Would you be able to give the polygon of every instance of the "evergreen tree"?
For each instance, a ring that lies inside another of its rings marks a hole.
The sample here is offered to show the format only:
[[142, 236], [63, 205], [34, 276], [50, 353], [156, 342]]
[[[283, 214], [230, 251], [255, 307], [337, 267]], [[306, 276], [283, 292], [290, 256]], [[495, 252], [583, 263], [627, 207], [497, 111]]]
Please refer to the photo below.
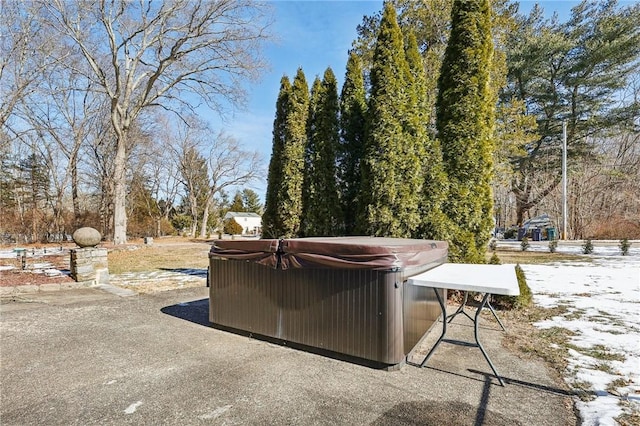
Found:
[[349, 56], [346, 68], [345, 80], [342, 88], [340, 100], [340, 145], [338, 155], [338, 179], [341, 190], [341, 204], [344, 216], [344, 231], [346, 235], [352, 235], [356, 233], [356, 227], [357, 207], [359, 203], [359, 194], [361, 183], [360, 163], [363, 156], [366, 106], [366, 98], [363, 73], [359, 57], [353, 51]]
[[258, 194], [254, 191], [247, 188], [242, 191], [242, 202], [244, 207], [244, 211], [249, 212], [258, 213], [256, 214], [261, 214], [263, 210], [263, 206], [260, 201]]
[[288, 76], [283, 76], [281, 80], [279, 93], [276, 104], [276, 114], [273, 127], [273, 139], [272, 152], [269, 166], [267, 186], [265, 201], [265, 210], [262, 216], [263, 235], [267, 238], [277, 238], [280, 231], [276, 224], [277, 213], [279, 209], [278, 205], [281, 197], [282, 178], [282, 165], [284, 154], [286, 128], [287, 109], [292, 88]]
[[360, 230], [369, 235], [397, 237], [410, 237], [419, 223], [418, 203], [421, 186], [421, 159], [416, 155], [415, 138], [411, 136], [411, 129], [407, 128], [407, 116], [411, 103], [407, 88], [411, 75], [406, 61], [402, 33], [397, 23], [395, 8], [386, 2], [375, 47], [371, 75], [371, 91], [369, 101], [365, 148], [361, 166], [362, 178]]
[[410, 31], [407, 38], [406, 55], [407, 61], [411, 75], [407, 89], [409, 100], [405, 126], [413, 143], [415, 155], [422, 159], [421, 167], [422, 173], [422, 189], [419, 208], [421, 223], [412, 236], [419, 238], [434, 239], [446, 239], [446, 218], [441, 209], [446, 193], [446, 177], [443, 170], [441, 149], [438, 141], [429, 137], [428, 127], [430, 112], [429, 99], [426, 86], [427, 86], [423, 63], [414, 33]]
[[339, 107], [336, 78], [331, 68], [327, 68], [324, 74], [322, 82], [316, 77], [312, 88], [308, 122], [308, 141], [305, 156], [305, 184], [303, 190], [303, 235], [308, 236], [333, 236], [342, 234], [342, 216], [336, 178], [336, 156], [339, 140], [339, 123], [338, 119]]
[[238, 191], [237, 190], [229, 208], [229, 211], [234, 212], [242, 212], [246, 211], [245, 208], [243, 199], [242, 194]]
[[300, 228], [300, 221], [302, 210], [302, 192], [304, 161], [304, 153], [307, 136], [306, 128], [309, 104], [309, 90], [303, 70], [299, 68], [291, 86], [285, 76], [281, 81], [281, 88], [276, 107], [276, 116], [273, 133], [274, 137], [273, 150], [269, 170], [266, 205], [265, 212], [263, 216], [263, 235], [267, 238], [289, 238], [298, 236]]
[[447, 47], [438, 84], [437, 123], [438, 135], [442, 144], [443, 160], [449, 183], [448, 195], [443, 204], [443, 210], [451, 222], [449, 256], [452, 261], [484, 263], [484, 254], [492, 226], [493, 197], [491, 188], [494, 121], [494, 106], [489, 83], [489, 74], [493, 47], [491, 36], [491, 11], [488, 0], [454, 0], [451, 18], [451, 33]]
[[519, 154], [509, 156], [515, 172], [511, 188], [516, 200], [516, 221], [521, 224], [528, 212], [556, 190], [561, 181], [561, 172], [551, 176], [542, 187], [535, 178], [551, 166], [558, 171], [561, 167], [562, 122], [566, 120], [568, 155], [573, 163], [586, 159], [593, 163], [593, 145], [589, 141], [594, 134], [615, 130], [620, 123], [636, 123], [640, 112], [640, 104], [634, 95], [626, 96], [623, 91], [636, 86], [640, 53], [640, 3], [630, 2], [624, 6], [615, 1], [593, 2], [584, 1], [572, 9], [570, 19], [562, 24], [556, 19], [546, 20], [540, 7], [534, 8], [528, 17], [518, 17], [516, 26], [507, 39], [508, 84], [501, 94], [502, 102], [511, 103], [516, 100], [526, 105], [526, 112], [537, 119], [537, 137]]

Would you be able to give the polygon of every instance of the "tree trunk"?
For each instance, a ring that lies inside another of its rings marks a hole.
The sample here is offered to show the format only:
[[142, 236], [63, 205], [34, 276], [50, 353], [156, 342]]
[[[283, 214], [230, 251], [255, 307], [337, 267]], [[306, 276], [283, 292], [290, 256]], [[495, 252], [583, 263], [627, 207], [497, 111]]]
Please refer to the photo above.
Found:
[[71, 179], [71, 192], [73, 209], [74, 217], [74, 227], [78, 227], [80, 219], [80, 209], [78, 193], [79, 180], [78, 179], [78, 167], [77, 169], [78, 158], [75, 152], [70, 159]]
[[207, 225], [209, 213], [211, 202], [210, 198], [205, 204], [202, 216], [202, 219], [200, 231], [200, 238], [205, 238], [207, 233]]
[[127, 228], [126, 201], [127, 188], [126, 187], [126, 152], [125, 145], [126, 137], [124, 133], [118, 138], [117, 149], [114, 161], [114, 165], [113, 186], [114, 190], [113, 205], [113, 242], [115, 245], [126, 244], [127, 240], [126, 234]]

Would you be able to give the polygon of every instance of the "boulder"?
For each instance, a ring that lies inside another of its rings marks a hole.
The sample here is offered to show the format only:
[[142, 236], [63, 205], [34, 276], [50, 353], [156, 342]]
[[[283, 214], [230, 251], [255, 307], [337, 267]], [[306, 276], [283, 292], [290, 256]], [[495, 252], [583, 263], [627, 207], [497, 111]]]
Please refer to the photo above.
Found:
[[75, 243], [80, 247], [93, 247], [100, 243], [101, 239], [101, 235], [99, 231], [93, 228], [89, 227], [83, 227], [78, 229], [73, 233], [72, 237]]

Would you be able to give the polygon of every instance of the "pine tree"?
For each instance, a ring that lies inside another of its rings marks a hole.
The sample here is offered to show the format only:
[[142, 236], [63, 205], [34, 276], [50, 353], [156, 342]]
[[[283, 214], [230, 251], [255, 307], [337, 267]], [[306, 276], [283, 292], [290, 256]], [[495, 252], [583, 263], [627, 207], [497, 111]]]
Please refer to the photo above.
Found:
[[363, 156], [366, 103], [366, 98], [363, 73], [359, 57], [353, 51], [349, 56], [346, 68], [345, 80], [342, 88], [340, 100], [340, 145], [338, 155], [338, 179], [341, 190], [341, 204], [344, 216], [344, 231], [346, 235], [352, 235], [356, 233], [356, 227], [357, 207], [359, 203], [359, 194], [361, 183], [360, 161]]
[[281, 81], [281, 88], [276, 107], [276, 117], [274, 121], [273, 140], [273, 148], [269, 171], [265, 213], [263, 217], [263, 235], [268, 238], [289, 238], [298, 236], [300, 229], [300, 219], [302, 211], [302, 192], [304, 161], [304, 152], [307, 138], [306, 129], [309, 104], [309, 90], [303, 70], [299, 68], [291, 86], [285, 76]]
[[242, 191], [242, 200], [244, 208], [244, 211], [249, 212], [258, 213], [256, 214], [261, 214], [263, 210], [263, 206], [260, 201], [258, 194], [254, 191], [248, 188], [247, 188]]
[[238, 191], [237, 190], [229, 208], [229, 211], [234, 212], [246, 212], [243, 199], [242, 194]]
[[361, 169], [362, 173], [360, 230], [368, 235], [399, 237], [410, 237], [419, 223], [418, 203], [421, 186], [421, 160], [416, 154], [415, 139], [411, 135], [412, 130], [407, 127], [407, 116], [411, 101], [407, 88], [411, 78], [405, 55], [402, 34], [397, 22], [395, 8], [386, 2], [375, 47], [371, 76], [371, 92], [369, 100], [365, 148]]
[[452, 223], [449, 256], [451, 260], [484, 263], [485, 247], [491, 235], [493, 200], [491, 187], [494, 121], [494, 106], [489, 85], [489, 74], [493, 47], [491, 36], [490, 8], [488, 0], [454, 0], [452, 9], [451, 34], [447, 47], [438, 84], [437, 123], [438, 136], [442, 144], [443, 160], [449, 183], [448, 195], [443, 204], [443, 210]]
[[327, 68], [321, 82], [317, 77], [313, 84], [309, 111], [308, 126], [308, 142], [305, 157], [305, 184], [303, 190], [303, 235], [308, 236], [333, 236], [342, 234], [342, 214], [339, 201], [336, 172], [336, 155], [339, 138], [339, 123], [338, 119], [339, 107], [336, 78], [331, 68]]

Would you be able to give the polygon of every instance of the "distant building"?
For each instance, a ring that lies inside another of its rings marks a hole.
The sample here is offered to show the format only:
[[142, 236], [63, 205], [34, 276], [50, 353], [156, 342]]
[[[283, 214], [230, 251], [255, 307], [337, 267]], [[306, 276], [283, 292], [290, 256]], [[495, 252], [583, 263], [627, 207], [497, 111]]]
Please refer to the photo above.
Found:
[[261, 234], [262, 226], [261, 216], [256, 213], [250, 212], [229, 212], [224, 216], [224, 220], [232, 219], [241, 226], [242, 226], [243, 230], [242, 235], [257, 235]]

